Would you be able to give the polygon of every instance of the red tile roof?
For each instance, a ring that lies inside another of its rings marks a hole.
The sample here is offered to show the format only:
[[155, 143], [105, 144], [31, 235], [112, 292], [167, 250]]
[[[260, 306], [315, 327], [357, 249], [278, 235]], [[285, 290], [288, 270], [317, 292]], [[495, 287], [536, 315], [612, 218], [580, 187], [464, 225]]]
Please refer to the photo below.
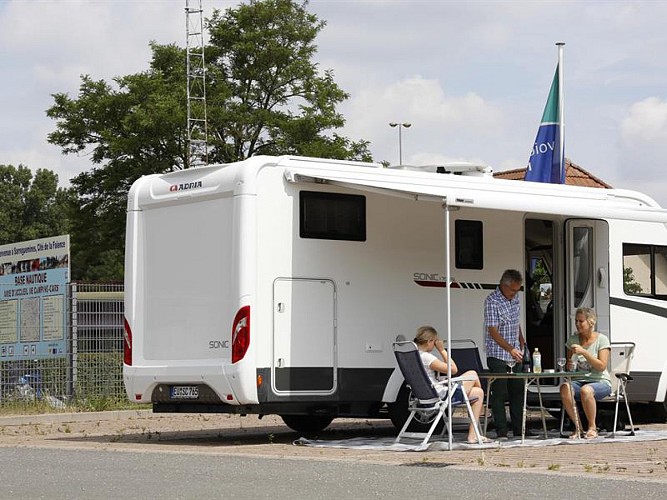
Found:
[[[568, 159], [566, 157], [566, 184], [570, 185], [590, 187], [601, 188], [612, 188], [612, 186], [599, 179], [581, 167], [573, 163]], [[523, 180], [526, 168], [496, 172], [492, 175], [498, 178], [516, 180]]]

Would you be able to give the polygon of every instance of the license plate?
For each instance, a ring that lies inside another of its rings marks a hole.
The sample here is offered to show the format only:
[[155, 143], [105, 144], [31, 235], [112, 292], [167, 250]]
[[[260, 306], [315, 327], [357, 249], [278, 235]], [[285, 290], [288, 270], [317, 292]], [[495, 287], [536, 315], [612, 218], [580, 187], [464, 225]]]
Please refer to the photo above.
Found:
[[197, 399], [199, 396], [199, 388], [196, 386], [171, 386], [170, 391], [170, 399]]

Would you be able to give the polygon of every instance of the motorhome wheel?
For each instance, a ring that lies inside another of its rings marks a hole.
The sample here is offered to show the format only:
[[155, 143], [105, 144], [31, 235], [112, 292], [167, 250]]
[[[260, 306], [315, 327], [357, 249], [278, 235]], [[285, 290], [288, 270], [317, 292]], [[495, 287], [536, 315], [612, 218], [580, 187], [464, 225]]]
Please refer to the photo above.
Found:
[[319, 432], [323, 430], [333, 421], [333, 417], [329, 416], [299, 415], [280, 415], [286, 425], [296, 432], [311, 433]]

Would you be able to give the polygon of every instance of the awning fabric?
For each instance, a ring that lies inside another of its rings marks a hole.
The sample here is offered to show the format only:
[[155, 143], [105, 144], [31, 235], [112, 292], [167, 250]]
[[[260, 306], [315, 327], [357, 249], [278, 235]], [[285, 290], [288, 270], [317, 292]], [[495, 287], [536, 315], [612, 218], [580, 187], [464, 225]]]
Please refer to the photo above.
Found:
[[362, 168], [333, 170], [308, 167], [302, 168], [295, 167], [285, 170], [285, 177], [288, 182], [309, 182], [329, 184], [351, 188], [356, 190], [382, 193], [388, 195], [407, 197], [418, 200], [439, 202], [451, 206], [512, 211], [539, 214], [550, 214], [588, 218], [603, 218], [667, 223], [667, 210], [662, 209], [650, 198], [639, 193], [623, 190], [586, 188], [479, 177], [470, 177], [447, 174], [429, 174], [374, 168]]

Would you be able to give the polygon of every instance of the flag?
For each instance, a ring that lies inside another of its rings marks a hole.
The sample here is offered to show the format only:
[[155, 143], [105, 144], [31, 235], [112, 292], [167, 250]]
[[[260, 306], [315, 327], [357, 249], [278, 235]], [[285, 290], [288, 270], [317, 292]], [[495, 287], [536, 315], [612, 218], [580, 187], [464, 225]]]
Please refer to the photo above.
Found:
[[559, 69], [562, 63], [558, 63], [535, 142], [531, 152], [524, 180], [527, 181], [565, 184], [565, 172], [562, 109], [562, 95]]

